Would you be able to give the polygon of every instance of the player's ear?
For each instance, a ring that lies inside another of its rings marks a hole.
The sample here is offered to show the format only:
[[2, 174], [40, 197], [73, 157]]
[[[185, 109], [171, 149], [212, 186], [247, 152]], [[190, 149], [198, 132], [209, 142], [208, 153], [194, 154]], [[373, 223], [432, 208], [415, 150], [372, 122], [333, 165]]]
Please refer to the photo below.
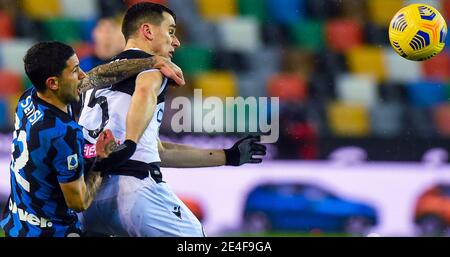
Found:
[[146, 39], [150, 41], [153, 40], [153, 34], [152, 29], [149, 23], [143, 23], [140, 28], [142, 34]]
[[51, 90], [57, 90], [59, 88], [58, 83], [58, 78], [56, 77], [49, 77], [48, 79], [47, 77], [46, 84], [47, 88], [49, 88]]

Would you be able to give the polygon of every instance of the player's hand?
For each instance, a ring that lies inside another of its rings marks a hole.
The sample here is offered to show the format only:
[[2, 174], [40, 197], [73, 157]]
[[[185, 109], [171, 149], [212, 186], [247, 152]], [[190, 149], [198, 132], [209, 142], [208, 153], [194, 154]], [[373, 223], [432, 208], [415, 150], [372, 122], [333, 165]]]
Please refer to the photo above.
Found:
[[235, 143], [232, 147], [228, 149], [224, 149], [225, 154], [226, 158], [226, 165], [237, 166], [247, 163], [261, 163], [263, 158], [258, 158], [252, 157], [255, 155], [262, 156], [266, 155], [266, 146], [259, 143], [256, 143], [260, 141], [260, 136], [248, 136], [248, 137], [241, 139]]
[[159, 56], [154, 56], [155, 63], [153, 68], [158, 69], [159, 69], [162, 74], [167, 77], [171, 79], [175, 82], [177, 86], [183, 86], [185, 85], [185, 81], [183, 73], [181, 69], [168, 58], [163, 57]]
[[[137, 146], [137, 144], [131, 140], [126, 140], [123, 144], [115, 145], [112, 150], [106, 158], [101, 158], [97, 152], [97, 158], [94, 164], [94, 170], [102, 172], [111, 170], [119, 167], [125, 163], [135, 153]], [[100, 140], [100, 136], [99, 138], [98, 140]]]
[[105, 158], [109, 156], [114, 150], [116, 148], [117, 144], [111, 130], [107, 129], [100, 133], [95, 146], [96, 152], [96, 154], [98, 158]]

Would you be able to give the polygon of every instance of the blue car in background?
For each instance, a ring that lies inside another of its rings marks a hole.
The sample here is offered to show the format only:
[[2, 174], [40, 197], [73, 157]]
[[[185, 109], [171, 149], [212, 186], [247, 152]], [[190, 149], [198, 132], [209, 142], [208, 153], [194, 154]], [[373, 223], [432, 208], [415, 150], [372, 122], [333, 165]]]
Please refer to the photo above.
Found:
[[341, 232], [356, 235], [360, 235], [368, 232], [371, 227], [377, 224], [377, 214], [375, 208], [369, 205], [362, 203], [353, 201], [339, 197], [328, 191], [320, 187], [311, 184], [289, 183], [281, 183], [277, 184], [266, 184], [260, 185], [250, 192], [245, 203], [244, 214], [244, 227], [249, 231], [291, 231], [314, 232]]

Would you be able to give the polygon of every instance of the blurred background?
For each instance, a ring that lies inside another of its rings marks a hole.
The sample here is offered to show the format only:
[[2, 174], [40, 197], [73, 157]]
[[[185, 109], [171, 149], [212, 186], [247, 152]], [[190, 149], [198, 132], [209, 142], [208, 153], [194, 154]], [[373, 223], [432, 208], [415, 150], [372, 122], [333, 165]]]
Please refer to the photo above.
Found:
[[[174, 133], [170, 126], [171, 116], [177, 111], [170, 108], [170, 100], [177, 96], [193, 97], [194, 89], [203, 89], [203, 96], [234, 97], [280, 97], [280, 139], [269, 146], [269, 155], [262, 165], [236, 168], [201, 169], [184, 171], [167, 169], [164, 174], [169, 184], [202, 220], [209, 235], [245, 235], [259, 233], [270, 235], [345, 235], [400, 236], [445, 235], [450, 222], [450, 175], [448, 163], [450, 127], [450, 53], [447, 46], [441, 54], [426, 62], [415, 62], [404, 60], [391, 49], [388, 37], [389, 21], [399, 9], [411, 3], [427, 3], [438, 9], [445, 18], [450, 17], [450, 0], [431, 0], [413, 1], [391, 0], [152, 0], [172, 8], [177, 16], [177, 34], [183, 46], [177, 50], [173, 61], [183, 69], [187, 82], [186, 87], [170, 90], [161, 132], [162, 139], [206, 147], [228, 147], [241, 135], [225, 133]], [[3, 203], [9, 192], [9, 155], [14, 113], [18, 97], [31, 85], [24, 73], [22, 59], [27, 49], [37, 41], [54, 39], [74, 46], [85, 72], [107, 60], [123, 49], [124, 42], [120, 32], [121, 18], [127, 7], [143, 0], [0, 0], [0, 146], [0, 185]], [[245, 122], [258, 122], [250, 117], [245, 117]]]

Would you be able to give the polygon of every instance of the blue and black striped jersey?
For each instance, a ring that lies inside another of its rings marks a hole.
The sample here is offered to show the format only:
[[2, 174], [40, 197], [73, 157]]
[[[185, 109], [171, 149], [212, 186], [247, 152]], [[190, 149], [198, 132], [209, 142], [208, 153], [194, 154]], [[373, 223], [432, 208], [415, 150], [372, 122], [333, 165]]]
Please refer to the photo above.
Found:
[[35, 89], [31, 88], [22, 95], [18, 103], [15, 116], [15, 126], [12, 145], [12, 158], [10, 166], [11, 184], [11, 191], [8, 204], [6, 206], [1, 224], [7, 236], [27, 236], [31, 237], [48, 236], [64, 237], [74, 233], [80, 234], [80, 225], [76, 213], [67, 206], [59, 183], [67, 183], [76, 180], [83, 175], [83, 154], [84, 141], [81, 128], [70, 115], [37, 97]]

